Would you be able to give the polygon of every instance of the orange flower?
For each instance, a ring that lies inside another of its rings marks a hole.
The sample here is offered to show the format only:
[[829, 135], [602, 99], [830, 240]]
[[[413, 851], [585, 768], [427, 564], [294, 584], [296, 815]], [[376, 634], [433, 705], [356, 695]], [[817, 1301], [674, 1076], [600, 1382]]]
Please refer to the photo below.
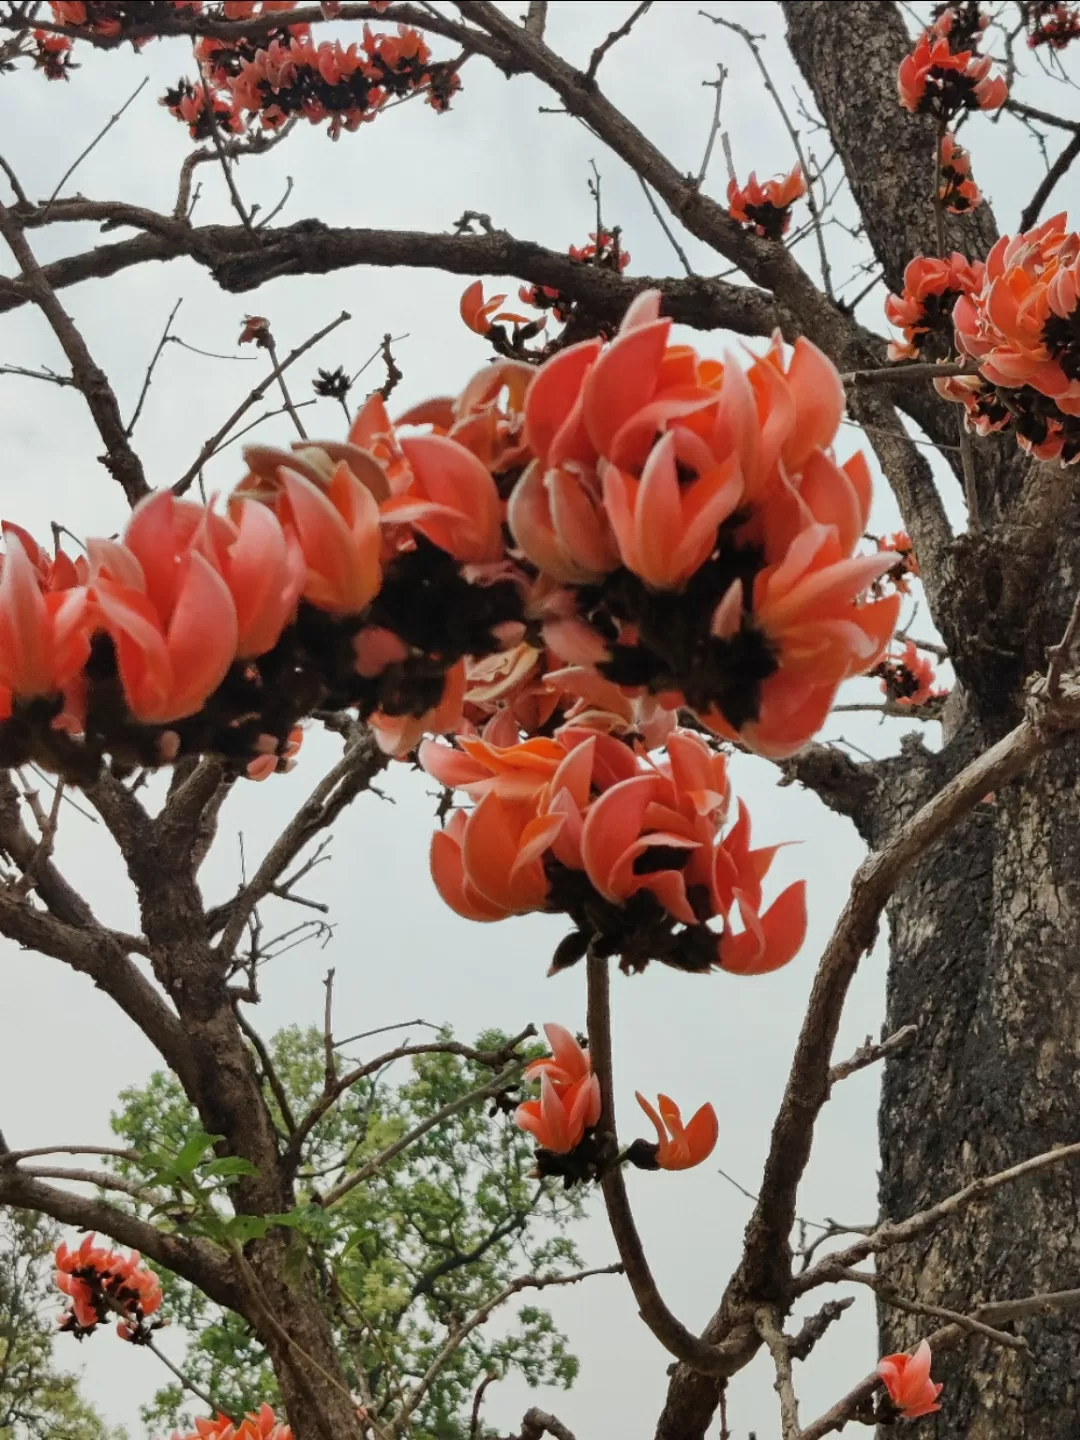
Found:
[[545, 471], [538, 461], [529, 466], [513, 490], [506, 515], [518, 547], [544, 574], [564, 584], [588, 584], [597, 582], [619, 565], [619, 549], [605, 510], [598, 479], [593, 468], [569, 461]]
[[885, 300], [885, 314], [890, 323], [903, 330], [905, 344], [890, 343], [888, 353], [891, 360], [918, 358], [922, 343], [931, 332], [951, 338], [952, 309], [960, 295], [976, 293], [983, 285], [985, 269], [981, 261], [969, 262], [956, 251], [946, 259], [919, 256], [909, 262], [904, 273], [904, 288], [900, 297], [890, 293]]
[[227, 1416], [220, 1414], [213, 1420], [201, 1418], [196, 1420], [196, 1429], [185, 1436], [174, 1430], [171, 1440], [293, 1440], [293, 1432], [285, 1422], [278, 1420], [271, 1407], [264, 1403], [257, 1412], [251, 1412], [239, 1423], [230, 1420]]
[[79, 1336], [90, 1333], [113, 1312], [121, 1316], [117, 1329], [122, 1338], [133, 1341], [144, 1337], [148, 1328], [146, 1321], [159, 1310], [162, 1303], [162, 1292], [157, 1276], [143, 1265], [138, 1251], [128, 1255], [94, 1246], [95, 1235], [89, 1234], [74, 1252], [63, 1242], [55, 1252], [57, 1286], [71, 1300], [72, 1309], [59, 1319], [61, 1328]]
[[196, 535], [195, 544], [215, 566], [227, 584], [236, 608], [238, 627], [236, 654], [239, 659], [254, 658], [273, 649], [286, 625], [291, 621], [308, 575], [302, 547], [293, 529], [285, 533], [271, 509], [253, 500], [233, 502], [234, 527], [232, 540], [216, 523], [205, 523]]
[[885, 1356], [878, 1363], [877, 1370], [891, 1399], [898, 1409], [902, 1418], [916, 1419], [939, 1410], [938, 1398], [944, 1386], [933, 1382], [930, 1376], [932, 1357], [929, 1344], [924, 1339], [911, 1356], [901, 1353]]
[[[59, 695], [73, 686], [90, 653], [86, 590], [80, 586], [44, 592], [21, 539], [12, 526], [5, 528], [6, 549], [0, 575], [0, 719], [10, 718], [14, 701]], [[79, 709], [77, 698], [72, 693], [67, 710]]]
[[977, 56], [970, 50], [951, 51], [947, 33], [938, 33], [932, 28], [924, 31], [913, 51], [900, 64], [897, 80], [901, 104], [912, 113], [929, 113], [947, 122], [961, 110], [978, 108], [989, 111], [1000, 109], [1008, 95], [1007, 83], [1002, 76], [990, 73], [992, 62], [989, 56]]
[[1015, 237], [1002, 236], [988, 254], [982, 287], [958, 299], [953, 315], [958, 346], [979, 363], [980, 371], [992, 384], [1007, 387], [1029, 386], [1051, 399], [1064, 414], [1080, 416], [1080, 380], [1073, 376], [1076, 347], [1071, 328], [1080, 292], [1080, 236], [1066, 232], [1064, 212]]
[[918, 707], [929, 700], [944, 697], [948, 691], [934, 688], [936, 676], [932, 662], [921, 654], [913, 641], [908, 640], [900, 657], [884, 659], [874, 672], [881, 675], [881, 689], [890, 701], [903, 706]]
[[547, 1023], [543, 1029], [554, 1054], [536, 1061], [526, 1068], [525, 1079], [540, 1078], [541, 1094], [538, 1100], [524, 1102], [515, 1112], [515, 1121], [519, 1127], [532, 1133], [541, 1148], [555, 1154], [564, 1155], [577, 1148], [588, 1131], [598, 1123], [601, 1111], [601, 1098], [598, 1078], [592, 1072], [589, 1054], [564, 1027]]
[[496, 295], [487, 300], [484, 299], [482, 281], [478, 280], [468, 286], [461, 296], [460, 307], [461, 318], [467, 327], [475, 333], [482, 336], [487, 334], [493, 323], [506, 321], [523, 324], [528, 323], [528, 317], [510, 312], [495, 313], [506, 300], [506, 294]]
[[729, 212], [733, 219], [750, 226], [762, 237], [778, 240], [786, 233], [790, 225], [791, 207], [796, 201], [807, 193], [807, 185], [800, 163], [786, 176], [773, 178], [761, 184], [753, 171], [745, 186], [741, 188], [733, 177], [729, 183], [727, 194]]
[[946, 133], [942, 139], [940, 153], [941, 175], [940, 199], [951, 213], [966, 213], [977, 207], [982, 201], [981, 193], [970, 176], [970, 154], [957, 143], [951, 133]]
[[399, 447], [413, 475], [407, 490], [382, 504], [382, 518], [393, 523], [407, 523], [440, 548], [464, 563], [494, 562], [503, 558], [501, 508], [495, 483], [489, 470], [472, 452], [450, 438], [437, 435], [402, 437]]
[[431, 848], [431, 873], [441, 896], [455, 912], [471, 920], [492, 921], [545, 908], [549, 887], [542, 860], [563, 824], [562, 814], [538, 816], [535, 800], [507, 800], [490, 791], [469, 814], [457, 809], [444, 830], [434, 835]]
[[307, 569], [302, 594], [315, 606], [337, 616], [362, 613], [383, 584], [380, 561], [381, 537], [379, 507], [369, 487], [359, 481], [345, 459], [336, 464], [327, 486], [315, 484], [301, 474], [285, 468], [280, 471], [282, 490], [277, 502], [278, 515], [287, 533], [294, 535]]
[[662, 1094], [658, 1097], [659, 1113], [639, 1092], [635, 1092], [637, 1101], [648, 1116], [656, 1130], [657, 1144], [644, 1147], [651, 1152], [652, 1165], [642, 1165], [643, 1157], [640, 1150], [635, 1153], [634, 1160], [641, 1168], [658, 1168], [668, 1170], [681, 1170], [691, 1168], [703, 1162], [712, 1152], [718, 1140], [718, 1123], [714, 1107], [708, 1102], [698, 1109], [684, 1128], [679, 1107], [668, 1097]]

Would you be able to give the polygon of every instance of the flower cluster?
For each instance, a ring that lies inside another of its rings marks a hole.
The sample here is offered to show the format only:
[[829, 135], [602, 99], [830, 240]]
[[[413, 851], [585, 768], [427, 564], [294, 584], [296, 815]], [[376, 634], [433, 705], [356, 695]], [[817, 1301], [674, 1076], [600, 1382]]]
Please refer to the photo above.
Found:
[[[429, 740], [419, 747], [420, 764], [439, 782], [468, 796], [475, 808], [454, 810], [447, 826], [432, 838], [431, 867], [436, 886], [447, 904], [466, 919], [489, 922], [537, 910], [567, 914], [575, 927], [556, 949], [553, 970], [573, 964], [585, 954], [620, 956], [624, 970], [641, 970], [652, 958], [693, 973], [718, 968], [739, 974], [763, 974], [789, 963], [801, 946], [806, 929], [805, 884], [797, 881], [764, 909], [761, 887], [778, 847], [751, 849], [750, 815], [742, 802], [729, 829], [731, 798], [725, 760], [696, 733], [675, 729], [666, 738], [666, 758], [651, 758], [610, 735], [570, 723], [548, 737], [536, 737], [503, 748], [477, 736], [460, 735], [454, 749]], [[744, 928], [732, 927], [736, 910]]]
[[939, 199], [949, 212], [955, 214], [967, 213], [976, 208], [982, 201], [981, 193], [971, 177], [970, 154], [957, 143], [951, 133], [947, 133], [942, 137], [940, 149], [940, 174]]
[[906, 1419], [916, 1419], [939, 1410], [938, 1398], [944, 1386], [932, 1381], [930, 1374], [932, 1356], [929, 1344], [924, 1339], [911, 1356], [901, 1353], [884, 1356], [877, 1366], [878, 1375], [884, 1384], [896, 1416]]
[[120, 1316], [116, 1329], [121, 1338], [133, 1343], [144, 1343], [163, 1322], [149, 1320], [161, 1307], [162, 1293], [157, 1276], [143, 1265], [137, 1251], [126, 1257], [119, 1252], [95, 1246], [95, 1235], [89, 1234], [74, 1252], [63, 1242], [55, 1253], [57, 1286], [69, 1299], [71, 1308], [58, 1318], [61, 1330], [81, 1339], [90, 1334], [112, 1314]]
[[895, 565], [876, 582], [876, 594], [886, 582], [903, 595], [910, 593], [909, 578], [919, 578], [920, 572], [912, 540], [906, 532], [899, 531], [890, 536], [878, 538], [876, 542], [879, 550], [891, 552], [899, 557]]
[[885, 302], [885, 314], [890, 323], [903, 331], [903, 342], [891, 342], [887, 349], [891, 360], [916, 359], [926, 352], [927, 358], [942, 359], [950, 353], [953, 340], [953, 311], [958, 298], [981, 290], [984, 280], [984, 267], [980, 261], [971, 262], [956, 251], [946, 258], [917, 256], [905, 267], [903, 292], [899, 295], [889, 294]]
[[297, 115], [316, 125], [326, 122], [332, 139], [373, 119], [387, 103], [422, 92], [436, 111], [445, 111], [460, 85], [455, 62], [435, 62], [420, 31], [400, 24], [395, 32], [375, 32], [365, 24], [361, 41], [345, 46], [335, 41], [314, 42], [308, 24], [288, 24], [288, 12], [295, 8], [295, 0], [265, 0], [261, 7], [227, 0], [223, 10], [228, 18], [241, 20], [280, 11], [282, 24], [257, 36], [232, 38], [202, 37], [194, 47], [202, 78], [199, 84], [183, 79], [161, 102], [188, 125], [194, 139], [210, 134], [207, 107], [212, 103], [220, 124], [237, 133], [251, 124], [273, 131]]
[[173, 1432], [171, 1440], [294, 1440], [291, 1427], [278, 1419], [270, 1406], [264, 1403], [257, 1412], [248, 1413], [239, 1424], [221, 1413], [214, 1419], [196, 1419], [196, 1430], [182, 1436], [178, 1430]]
[[346, 441], [247, 448], [248, 471], [224, 506], [198, 504], [161, 491], [139, 504], [120, 540], [90, 540], [85, 557], [50, 556], [24, 531], [8, 523], [0, 584], [0, 762], [42, 764], [80, 784], [96, 776], [106, 755], [119, 767], [164, 764], [183, 754], [212, 753], [256, 778], [290, 765], [299, 722], [316, 711], [354, 707], [390, 754], [407, 754], [424, 736], [498, 720], [500, 744], [516, 740], [509, 723], [552, 727], [591, 714], [599, 731], [662, 743], [675, 712], [688, 707], [716, 734], [774, 758], [793, 754], [819, 729], [843, 680], [872, 668], [886, 651], [900, 597], [872, 598], [866, 590], [898, 562], [894, 553], [857, 554], [870, 505], [870, 473], [860, 454], [838, 466], [828, 449], [844, 406], [836, 369], [804, 339], [786, 360], [779, 340], [749, 367], [704, 360], [671, 339], [654, 291], [637, 297], [614, 343], [592, 340], [563, 350], [539, 368], [507, 360], [482, 370], [458, 397], [421, 403], [393, 425], [378, 393], [360, 409]]
[[981, 434], [1012, 427], [1021, 446], [1040, 459], [1058, 459], [1067, 464], [1080, 459], [1080, 236], [1066, 230], [1066, 216], [1059, 213], [1028, 232], [1000, 238], [988, 255], [981, 283], [959, 297], [953, 311], [957, 349], [978, 364], [979, 375], [953, 377], [935, 382], [940, 393], [965, 405], [969, 425]]
[[936, 676], [932, 663], [922, 655], [913, 641], [907, 640], [900, 655], [886, 657], [873, 672], [881, 678], [881, 689], [887, 700], [900, 706], [919, 707], [932, 700], [942, 699], [948, 694], [947, 690], [934, 688]]
[[977, 109], [995, 111], [1004, 104], [1008, 92], [1005, 78], [993, 72], [991, 57], [976, 53], [981, 36], [988, 23], [978, 4], [966, 0], [962, 3], [939, 6], [933, 23], [921, 35], [914, 49], [900, 64], [897, 80], [901, 104], [912, 113], [930, 113], [945, 125], [964, 110]]
[[[631, 261], [630, 253], [621, 248], [621, 236], [618, 229], [611, 231], [601, 229], [595, 233], [590, 233], [588, 243], [582, 246], [570, 245], [568, 252], [570, 259], [576, 263], [609, 270], [617, 274], [622, 273]], [[557, 321], [566, 324], [574, 318], [575, 302], [565, 297], [554, 287], [531, 285], [520, 287], [519, 298], [523, 303], [542, 310], [550, 310]]]
[[787, 176], [773, 178], [761, 184], [752, 172], [745, 186], [741, 187], [733, 177], [729, 183], [727, 195], [729, 213], [734, 219], [751, 228], [761, 237], [779, 240], [790, 228], [791, 209], [795, 202], [807, 193], [807, 186], [801, 165], [797, 164]]
[[[121, 39], [132, 24], [142, 25], [171, 19], [178, 10], [202, 11], [202, 0], [138, 0], [134, 3], [116, 3], [112, 0], [49, 0], [53, 23], [58, 25], [83, 28], [102, 38]], [[147, 43], [146, 35], [132, 38], [133, 45], [138, 48]]]
[[1055, 51], [1063, 50], [1071, 41], [1080, 37], [1080, 8], [1063, 0], [1025, 0], [1021, 7], [1028, 32], [1028, 46], [1034, 49], [1044, 45]]
[[639, 1093], [635, 1096], [655, 1128], [657, 1141], [635, 1140], [620, 1156], [611, 1136], [606, 1143], [595, 1134], [602, 1108], [599, 1080], [592, 1070], [590, 1053], [563, 1026], [548, 1024], [544, 1028], [552, 1054], [531, 1063], [524, 1072], [526, 1081], [540, 1080], [540, 1097], [523, 1103], [515, 1111], [516, 1124], [533, 1135], [537, 1143], [536, 1161], [539, 1175], [561, 1175], [568, 1186], [600, 1175], [607, 1168], [624, 1160], [645, 1170], [683, 1170], [700, 1164], [713, 1152], [718, 1136], [718, 1121], [712, 1104], [703, 1104], [684, 1127], [679, 1108], [668, 1096], [658, 1096], [659, 1112]]

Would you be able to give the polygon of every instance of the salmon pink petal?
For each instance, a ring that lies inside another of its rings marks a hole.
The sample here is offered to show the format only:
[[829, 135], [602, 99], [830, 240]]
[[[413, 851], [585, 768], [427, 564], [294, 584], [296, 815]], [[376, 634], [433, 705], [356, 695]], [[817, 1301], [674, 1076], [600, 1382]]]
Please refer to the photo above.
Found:
[[441, 784], [450, 788], [462, 788], [474, 786], [479, 782], [490, 782], [492, 778], [491, 770], [455, 747], [442, 744], [426, 738], [420, 745], [417, 754], [418, 760], [423, 769]]
[[594, 885], [607, 899], [618, 900], [624, 897], [609, 890], [611, 873], [621, 857], [639, 836], [647, 807], [655, 800], [662, 800], [670, 788], [660, 775], [639, 775], [614, 785], [593, 803], [584, 827], [582, 850], [586, 872]]
[[649, 289], [639, 293], [630, 304], [620, 325], [620, 333], [656, 322], [660, 317], [660, 308], [662, 301], [662, 292], [657, 289]]
[[[458, 511], [466, 518], [451, 530], [452, 551], [458, 559], [477, 562], [496, 560], [502, 558], [501, 520], [499, 498], [490, 472], [470, 451], [445, 437], [427, 435], [403, 438], [399, 445], [423, 494], [434, 502]], [[437, 544], [442, 543], [433, 533], [430, 537]]]
[[832, 443], [845, 408], [845, 393], [837, 369], [827, 357], [807, 339], [800, 337], [795, 343], [791, 363], [786, 376], [795, 403], [795, 420], [792, 432], [782, 447], [782, 458], [789, 471], [797, 472], [816, 449], [825, 449]]
[[587, 1054], [578, 1043], [574, 1035], [566, 1028], [555, 1023], [549, 1023], [542, 1026], [555, 1063], [574, 1081], [579, 1080], [589, 1073], [590, 1066]]
[[784, 890], [760, 918], [750, 907], [740, 904], [740, 912], [747, 928], [740, 934], [734, 934], [726, 927], [718, 945], [718, 963], [721, 968], [734, 974], [749, 975], [769, 973], [784, 966], [796, 956], [805, 939], [807, 924], [805, 881], [798, 881]]
[[631, 416], [652, 398], [672, 323], [665, 319], [638, 325], [621, 333], [599, 356], [585, 380], [582, 395], [585, 425], [591, 440], [601, 454], [608, 454], [610, 445], [616, 434]]
[[565, 349], [544, 364], [537, 373], [525, 401], [524, 440], [545, 468], [554, 443], [559, 438], [559, 459], [591, 460], [595, 454], [582, 428], [578, 443], [572, 443], [567, 424], [575, 409], [584, 380], [602, 348], [601, 340], [589, 340]]
[[167, 638], [167, 648], [173, 676], [168, 713], [155, 717], [161, 721], [179, 719], [197, 712], [224, 678], [236, 655], [238, 629], [235, 606], [225, 582], [215, 569], [198, 552], [191, 552], [187, 558]]
[[[430, 853], [430, 865], [433, 880], [442, 899], [449, 907], [464, 918], [476, 921], [488, 922], [506, 918], [506, 910], [487, 900], [467, 884], [460, 840], [453, 832], [452, 825], [445, 830], [433, 834]], [[454, 813], [464, 818], [463, 811]]]

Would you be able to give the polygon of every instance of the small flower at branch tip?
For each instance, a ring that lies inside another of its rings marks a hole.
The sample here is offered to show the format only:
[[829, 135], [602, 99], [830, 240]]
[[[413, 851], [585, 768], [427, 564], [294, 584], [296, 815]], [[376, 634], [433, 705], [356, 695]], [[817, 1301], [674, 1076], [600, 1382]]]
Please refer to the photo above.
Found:
[[658, 1110], [639, 1092], [635, 1092], [636, 1099], [654, 1126], [657, 1136], [656, 1144], [638, 1140], [630, 1148], [629, 1160], [640, 1168], [676, 1171], [695, 1167], [708, 1158], [715, 1148], [718, 1137], [718, 1120], [712, 1103], [703, 1104], [684, 1126], [679, 1107], [667, 1095], [658, 1096]]
[[757, 179], [756, 174], [752, 172], [745, 186], [740, 187], [736, 179], [732, 177], [727, 190], [728, 211], [732, 218], [750, 227], [761, 237], [779, 241], [790, 226], [792, 204], [807, 194], [807, 185], [801, 164], [797, 164], [787, 176], [773, 178], [761, 184]]
[[565, 1155], [576, 1149], [588, 1131], [595, 1127], [600, 1118], [601, 1104], [599, 1081], [592, 1072], [590, 1056], [570, 1032], [560, 1025], [549, 1023], [543, 1027], [553, 1054], [530, 1063], [525, 1072], [525, 1079], [532, 1082], [539, 1078], [541, 1089], [540, 1099], [522, 1103], [515, 1112], [515, 1121], [519, 1127], [530, 1132], [540, 1147], [554, 1155]]
[[238, 338], [238, 344], [254, 343], [261, 348], [269, 348], [273, 343], [269, 320], [265, 317], [249, 315], [244, 318], [243, 327]]
[[475, 333], [482, 336], [489, 332], [493, 323], [508, 321], [515, 324], [528, 324], [528, 317], [511, 312], [499, 312], [499, 308], [506, 300], [506, 294], [498, 294], [485, 301], [482, 281], [478, 280], [467, 287], [461, 296], [460, 307], [461, 318], [467, 327]]
[[113, 1312], [122, 1316], [116, 1329], [122, 1338], [136, 1344], [146, 1343], [151, 1330], [159, 1329], [163, 1322], [149, 1320], [161, 1307], [163, 1296], [157, 1276], [141, 1263], [141, 1256], [137, 1251], [127, 1255], [95, 1245], [95, 1235], [91, 1232], [74, 1252], [63, 1242], [55, 1252], [57, 1286], [71, 1302], [71, 1310], [58, 1318], [61, 1330], [72, 1333], [80, 1340], [92, 1332]]
[[928, 1342], [923, 1340], [911, 1356], [901, 1353], [885, 1356], [878, 1362], [877, 1371], [892, 1401], [903, 1419], [916, 1419], [940, 1410], [938, 1398], [943, 1388], [942, 1384], [934, 1383], [930, 1375], [932, 1356]]

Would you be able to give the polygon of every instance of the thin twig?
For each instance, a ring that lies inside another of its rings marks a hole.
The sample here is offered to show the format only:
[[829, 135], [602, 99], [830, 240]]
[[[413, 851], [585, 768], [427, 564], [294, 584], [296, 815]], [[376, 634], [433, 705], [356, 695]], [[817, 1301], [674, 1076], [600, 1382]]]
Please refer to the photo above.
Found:
[[182, 296], [176, 302], [167, 320], [164, 330], [147, 368], [134, 412], [126, 428], [126, 434], [130, 438], [133, 433], [141, 414], [151, 383], [155, 368], [166, 345], [171, 338], [170, 333], [171, 326], [183, 301]]
[[899, 1221], [886, 1221], [865, 1236], [844, 1249], [826, 1256], [796, 1280], [796, 1293], [801, 1293], [831, 1280], [837, 1269], [853, 1267], [879, 1251], [909, 1242], [933, 1229], [974, 1202], [1018, 1180], [1080, 1157], [1080, 1141], [1069, 1145], [1059, 1146], [991, 1175], [978, 1178], [940, 1202]]
[[1059, 181], [1063, 178], [1080, 153], [1080, 128], [1073, 135], [1037, 187], [1031, 199], [1022, 212], [1018, 227], [1023, 232], [1035, 224], [1047, 200]]
[[30, 368], [14, 365], [0, 365], [0, 374], [6, 374], [50, 382], [62, 387], [70, 387], [75, 388], [76, 383], [72, 377], [60, 374], [48, 369], [37, 370]]
[[528, 1289], [540, 1290], [554, 1286], [572, 1285], [597, 1276], [623, 1273], [621, 1264], [616, 1264], [579, 1271], [571, 1274], [546, 1276], [530, 1275], [519, 1277], [511, 1282], [477, 1309], [462, 1325], [454, 1330], [425, 1373], [410, 1393], [403, 1409], [393, 1420], [392, 1433], [397, 1433], [401, 1425], [412, 1415], [444, 1368], [470, 1334], [487, 1321], [495, 1310], [521, 1291]]
[[880, 1060], [908, 1049], [914, 1044], [919, 1032], [918, 1024], [910, 1024], [903, 1027], [880, 1043], [873, 1043], [868, 1036], [864, 1045], [860, 1046], [849, 1059], [831, 1067], [828, 1079], [830, 1087]]
[[973, 534], [981, 529], [980, 521], [974, 458], [972, 443], [962, 410], [957, 415], [960, 451], [965, 499], [968, 512], [968, 528]]
[[308, 438], [306, 430], [298, 414], [286, 384], [283, 372], [284, 367], [280, 364], [274, 340], [269, 328], [266, 329], [264, 343], [268, 351], [275, 369], [275, 373], [281, 393], [285, 409], [302, 439]]
[[177, 1379], [183, 1387], [209, 1407], [214, 1414], [220, 1413], [220, 1406], [210, 1394], [203, 1390], [166, 1356], [162, 1350], [150, 1338], [145, 1338], [140, 1341], [141, 1345], [155, 1355]]
[[593, 50], [585, 77], [587, 82], [594, 82], [599, 66], [607, 52], [621, 39], [628, 35], [638, 20], [651, 8], [652, 0], [642, 0], [623, 25], [614, 30]]
[[703, 81], [702, 85], [716, 89], [716, 96], [711, 124], [701, 165], [698, 173], [696, 182], [699, 188], [704, 185], [720, 125], [723, 88], [729, 72], [722, 64], [717, 64], [718, 75], [716, 81]]
[[843, 373], [839, 377], [844, 386], [859, 383], [881, 383], [886, 385], [931, 380], [959, 375], [978, 374], [978, 369], [969, 365], [943, 362], [939, 363], [916, 362], [895, 364]]
[[838, 1281], [865, 1285], [872, 1289], [883, 1304], [903, 1312], [955, 1323], [972, 1333], [976, 1333], [1006, 1348], [1029, 1351], [1030, 1347], [1026, 1339], [989, 1326], [979, 1320], [947, 1308], [924, 1302], [906, 1299], [885, 1283], [881, 1276], [848, 1268], [837, 1267], [836, 1277]]
[[149, 82], [150, 77], [146, 76], [116, 113], [112, 115], [105, 125], [78, 156], [64, 173], [47, 201], [40, 218], [40, 223], [46, 223], [52, 206], [69, 178], [119, 120]]
[[216, 452], [231, 430], [250, 408], [261, 398], [283, 371], [287, 370], [294, 362], [330, 333], [352, 317], [349, 313], [343, 311], [338, 317], [297, 347], [258, 384], [249, 393], [228, 419], [204, 445], [197, 458], [185, 473], [172, 487], [174, 494], [181, 495], [187, 491], [204, 465]]
[[360, 1184], [368, 1179], [430, 1130], [474, 1103], [496, 1096], [510, 1087], [521, 1075], [525, 1062], [520, 1061], [508, 1066], [486, 1084], [473, 1089], [444, 1106], [407, 1132], [352, 1174], [345, 1177], [323, 1197], [323, 1207], [329, 1209]]
[[695, 273], [684, 250], [664, 217], [643, 177], [639, 173], [638, 178], [643, 192], [653, 213], [676, 253], [687, 275], [691, 275]]

